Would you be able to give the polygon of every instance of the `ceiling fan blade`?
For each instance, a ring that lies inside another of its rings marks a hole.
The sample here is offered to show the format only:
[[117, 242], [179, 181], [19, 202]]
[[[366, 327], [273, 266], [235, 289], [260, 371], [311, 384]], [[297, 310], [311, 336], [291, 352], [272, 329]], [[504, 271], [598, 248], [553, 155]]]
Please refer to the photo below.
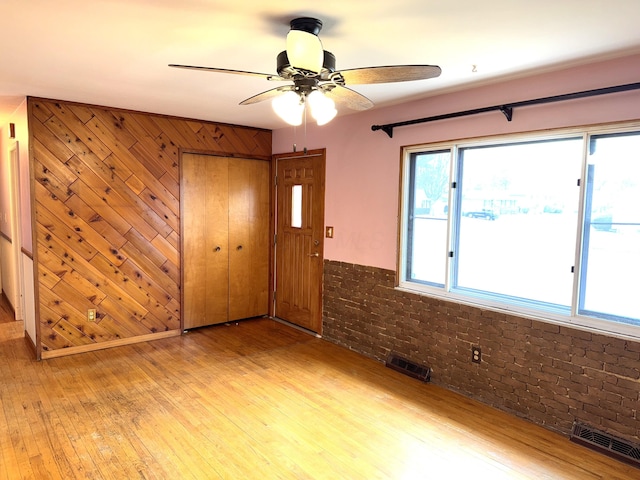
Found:
[[353, 90], [346, 87], [337, 85], [332, 88], [323, 88], [321, 87], [326, 96], [332, 99], [338, 105], [346, 107], [350, 109], [359, 111], [366, 110], [374, 106], [373, 102], [365, 96]]
[[170, 67], [188, 69], [202, 71], [208, 71], [220, 73], [236, 74], [250, 76], [258, 77], [269, 80], [284, 80], [284, 79], [275, 74], [269, 74], [254, 72], [237, 70], [225, 69], [210, 67], [196, 66], [173, 64], [167, 65]]
[[399, 65], [395, 66], [388, 66], [366, 67], [339, 71], [346, 85], [387, 83], [420, 80], [438, 77], [441, 73], [441, 69], [439, 66], [427, 65]]
[[278, 87], [265, 91], [253, 96], [246, 99], [241, 102], [240, 101], [240, 105], [246, 105], [253, 104], [267, 100], [272, 99], [277, 96], [285, 92], [294, 90], [294, 85], [287, 85]]

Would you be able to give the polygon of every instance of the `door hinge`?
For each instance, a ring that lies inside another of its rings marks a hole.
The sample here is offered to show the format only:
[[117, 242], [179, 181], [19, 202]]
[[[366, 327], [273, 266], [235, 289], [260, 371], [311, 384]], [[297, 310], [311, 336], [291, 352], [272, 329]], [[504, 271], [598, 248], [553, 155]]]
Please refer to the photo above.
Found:
[[276, 299], [276, 292], [274, 289], [273, 294], [273, 300], [275, 303]]
[[455, 181], [451, 183], [451, 188], [453, 189], [457, 188], [457, 181], [456, 183]]
[[577, 185], [579, 188], [581, 184], [581, 180], [579, 178], [577, 181]]
[[448, 252], [448, 256], [451, 258], [455, 257], [454, 256], [454, 252], [453, 251], [449, 251], [451, 252]]
[[274, 177], [274, 186], [277, 186], [277, 180], [278, 178], [276, 174]]
[[274, 241], [273, 239], [274, 246], [277, 242], [277, 234], [274, 234]]

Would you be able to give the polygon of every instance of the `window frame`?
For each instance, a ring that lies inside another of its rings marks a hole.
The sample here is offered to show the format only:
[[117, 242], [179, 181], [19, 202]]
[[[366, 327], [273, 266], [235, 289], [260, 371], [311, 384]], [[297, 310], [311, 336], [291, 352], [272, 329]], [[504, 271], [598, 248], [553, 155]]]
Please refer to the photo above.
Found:
[[[508, 314], [598, 333], [636, 340], [640, 340], [640, 326], [579, 313], [580, 283], [583, 279], [581, 269], [585, 217], [588, 155], [589, 142], [592, 136], [632, 133], [640, 133], [640, 120], [629, 122], [619, 122], [580, 127], [574, 127], [463, 139], [406, 146], [401, 147], [400, 166], [399, 209], [396, 289]], [[451, 183], [459, 181], [459, 150], [463, 148], [559, 139], [582, 137], [583, 144], [579, 183], [578, 217], [576, 226], [572, 296], [569, 313], [540, 310], [527, 305], [497, 301], [495, 297], [489, 298], [481, 294], [471, 295], [452, 291], [452, 278], [455, 273], [452, 258], [448, 253], [453, 251], [458, 237], [456, 226], [460, 216], [460, 205], [454, 197], [458, 195], [456, 188], [451, 188]], [[410, 166], [412, 155], [450, 149], [448, 210], [447, 223], [447, 249], [442, 253], [447, 256], [444, 288], [411, 281], [406, 278], [407, 252], [407, 215], [410, 198]]]
[[[413, 244], [409, 245], [411, 236], [408, 232], [413, 232], [415, 225], [415, 220], [409, 221], [408, 216], [415, 213], [415, 184], [410, 184], [405, 196], [405, 200], [407, 208], [406, 225], [404, 231], [405, 239], [404, 237], [403, 249], [405, 254], [402, 259], [405, 263], [398, 266], [406, 272], [410, 272], [410, 266], [414, 263], [409, 261], [409, 253], [412, 252]], [[418, 156], [422, 152], [409, 154], [409, 163], [407, 167], [407, 174], [409, 179], [415, 172], [415, 162], [410, 161], [415, 155]], [[434, 282], [430, 282], [426, 281], [415, 281], [415, 283], [434, 286], [436, 288], [442, 288]], [[447, 205], [451, 204], [451, 190], [450, 183], [447, 187]], [[447, 225], [446, 243], [444, 244], [449, 245], [449, 237], [450, 233]], [[430, 150], [429, 153], [443, 153], [443, 150]], [[449, 164], [451, 167], [452, 158], [450, 154]], [[451, 173], [449, 170], [449, 180], [451, 177]], [[449, 276], [445, 275], [445, 281]], [[445, 266], [448, 270], [448, 265]]]

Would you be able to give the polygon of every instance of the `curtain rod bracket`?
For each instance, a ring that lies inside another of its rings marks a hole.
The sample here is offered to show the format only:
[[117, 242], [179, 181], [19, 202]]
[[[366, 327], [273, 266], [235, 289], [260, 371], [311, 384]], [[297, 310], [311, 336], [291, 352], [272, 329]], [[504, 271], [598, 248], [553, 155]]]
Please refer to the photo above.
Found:
[[513, 107], [506, 105], [502, 105], [504, 106], [499, 107], [500, 111], [504, 114], [508, 122], [511, 122], [513, 117]]
[[370, 128], [374, 131], [381, 130], [385, 132], [390, 137], [388, 138], [393, 138], [393, 130], [394, 126], [392, 125], [374, 125]]

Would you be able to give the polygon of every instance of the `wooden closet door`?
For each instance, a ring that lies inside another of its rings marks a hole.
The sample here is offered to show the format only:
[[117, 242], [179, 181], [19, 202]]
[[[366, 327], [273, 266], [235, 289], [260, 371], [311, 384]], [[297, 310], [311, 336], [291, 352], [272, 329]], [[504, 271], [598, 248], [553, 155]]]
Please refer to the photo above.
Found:
[[183, 230], [182, 234], [183, 250], [183, 312], [185, 329], [224, 322], [228, 320], [229, 268], [228, 221], [229, 201], [228, 162], [226, 158], [192, 154], [183, 154], [182, 159], [182, 214]]
[[269, 162], [243, 159], [229, 159], [229, 320], [234, 320], [264, 315], [268, 314], [269, 290], [269, 233], [270, 189]]

